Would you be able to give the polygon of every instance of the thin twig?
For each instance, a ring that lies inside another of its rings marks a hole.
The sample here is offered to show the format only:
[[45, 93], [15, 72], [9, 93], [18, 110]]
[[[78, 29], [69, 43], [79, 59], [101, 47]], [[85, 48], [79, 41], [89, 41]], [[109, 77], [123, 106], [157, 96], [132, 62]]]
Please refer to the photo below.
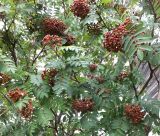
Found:
[[38, 54], [33, 60], [31, 65], [33, 66], [33, 65], [39, 57], [41, 54], [41, 52], [42, 54], [44, 50], [46, 46], [47, 45], [44, 45], [41, 50]]
[[160, 82], [156, 74], [155, 73], [154, 71], [154, 76], [157, 82], [158, 86], [158, 91], [159, 93], [160, 83]]
[[157, 17], [157, 15], [154, 9], [154, 8], [153, 4], [151, 0], [148, 0], [150, 7], [154, 16], [154, 20], [156, 21]]
[[149, 77], [143, 86], [138, 95], [138, 96], [142, 94], [148, 85], [150, 81], [153, 77], [154, 71], [158, 68], [152, 69], [152, 68], [150, 63], [148, 61], [149, 70], [150, 68], [150, 73]]
[[[135, 84], [134, 84], [133, 80], [132, 75], [131, 75], [130, 79], [132, 83], [132, 86], [134, 90], [136, 99], [138, 100], [138, 91]], [[131, 65], [130, 63], [130, 67], [131, 73], [133, 70], [132, 63]]]
[[66, 1], [62, 0], [62, 3], [64, 11], [64, 17], [66, 20], [66, 9], [65, 2]]

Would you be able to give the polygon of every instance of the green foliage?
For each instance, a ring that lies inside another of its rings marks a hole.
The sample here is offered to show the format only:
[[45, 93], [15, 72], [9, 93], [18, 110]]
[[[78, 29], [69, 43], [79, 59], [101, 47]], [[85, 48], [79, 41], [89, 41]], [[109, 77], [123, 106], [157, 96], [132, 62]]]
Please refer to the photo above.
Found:
[[2, 54], [2, 52], [0, 49], [0, 71], [7, 72], [12, 71], [10, 72], [15, 72], [16, 70], [16, 68], [13, 61], [6, 56]]
[[43, 126], [41, 127], [47, 126], [49, 124], [49, 120], [50, 122], [53, 118], [53, 115], [51, 111], [49, 109], [45, 108], [41, 109], [38, 109], [37, 114], [36, 112], [37, 116], [38, 124], [41, 125]]

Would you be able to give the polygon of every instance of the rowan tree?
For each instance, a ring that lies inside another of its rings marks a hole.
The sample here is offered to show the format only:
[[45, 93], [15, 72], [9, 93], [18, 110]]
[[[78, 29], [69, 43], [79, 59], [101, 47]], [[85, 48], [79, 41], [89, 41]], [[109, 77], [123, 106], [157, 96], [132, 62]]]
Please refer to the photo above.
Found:
[[[151, 96], [158, 96], [160, 87], [160, 80], [159, 76], [160, 62], [159, 30], [160, 22], [160, 1], [152, 0], [0, 0], [0, 135], [5, 136], [148, 136], [150, 133], [160, 135], [160, 102], [157, 97]], [[144, 66], [147, 66], [149, 73], [143, 74], [145, 70]], [[151, 91], [153, 95], [148, 94], [150, 87]], [[153, 89], [153, 85], [157, 87], [157, 90]]]

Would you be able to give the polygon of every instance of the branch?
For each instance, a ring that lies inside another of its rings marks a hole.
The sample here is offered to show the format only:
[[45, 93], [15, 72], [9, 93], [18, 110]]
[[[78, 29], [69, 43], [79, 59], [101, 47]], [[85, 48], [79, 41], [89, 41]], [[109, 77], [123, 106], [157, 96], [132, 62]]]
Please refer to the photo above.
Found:
[[[16, 67], [17, 67], [18, 63], [17, 65], [17, 58], [15, 50], [16, 43], [17, 41], [15, 39], [12, 41], [9, 35], [10, 29], [12, 25], [15, 21], [16, 16], [17, 14], [15, 9], [15, 13], [13, 17], [13, 18], [8, 26], [8, 27], [7, 29], [7, 25], [5, 20], [4, 23], [5, 35], [3, 35], [7, 37], [4, 37], [8, 39], [6, 40], [10, 43], [7, 43], [9, 51], [10, 51], [12, 57]], [[5, 40], [4, 42], [6, 42]]]
[[54, 109], [50, 109], [53, 114], [55, 119], [52, 121], [52, 126], [49, 127], [53, 128], [53, 134], [54, 136], [58, 136], [57, 122], [57, 114], [52, 110]]
[[57, 114], [53, 109], [50, 109], [53, 114], [55, 119], [54, 120], [52, 124], [53, 126], [52, 125], [53, 130], [53, 134], [54, 136], [58, 136], [58, 126], [60, 125], [61, 117], [63, 114], [61, 111], [58, 116], [58, 112]]
[[38, 54], [33, 60], [31, 65], [33, 66], [33, 65], [39, 57], [41, 54], [41, 52], [42, 54], [44, 50], [46, 46], [47, 45], [44, 45], [41, 50]]
[[[101, 12], [98, 11], [96, 12], [99, 17], [100, 21], [102, 21], [104, 26], [105, 26], [109, 31], [110, 29], [105, 22], [101, 15]], [[96, 4], [97, 10], [99, 8], [98, 4], [97, 6]]]
[[11, 106], [12, 104], [15, 109], [14, 105], [10, 99], [1, 91], [0, 90], [1, 95], [10, 103]]
[[153, 77], [154, 71], [157, 70], [157, 67], [153, 69], [152, 68], [150, 63], [148, 61], [149, 70], [150, 68], [150, 73], [149, 77], [143, 86], [138, 95], [138, 96], [142, 94], [148, 85], [150, 81]]
[[64, 11], [64, 17], [66, 20], [66, 9], [65, 2], [66, 1], [62, 0], [62, 3]]
[[[44, 48], [45, 50], [46, 45], [44, 45], [41, 50], [38, 54], [37, 57], [36, 55], [32, 61], [31, 65], [32, 67], [41, 54], [42, 52], [43, 54]], [[28, 75], [25, 80], [24, 82], [25, 84], [28, 80], [29, 78], [29, 75]]]
[[154, 71], [154, 76], [157, 82], [158, 86], [158, 91], [159, 93], [160, 83], [160, 82], [156, 74], [155, 73]]
[[[133, 80], [132, 75], [131, 75], [130, 79], [132, 83], [132, 86], [134, 90], [136, 99], [138, 100], [138, 91], [135, 84], [134, 84]], [[130, 63], [130, 67], [131, 73], [133, 70], [132, 63], [131, 65]]]
[[[150, 73], [149, 77], [143, 86], [139, 93], [140, 96], [144, 91], [148, 85], [150, 81], [153, 77], [154, 74], [155, 76], [155, 71], [157, 70], [159, 66], [158, 66], [153, 69], [152, 68], [151, 64], [148, 62], [149, 70], [150, 68]], [[157, 15], [154, 8], [152, 1], [153, 0], [148, 0], [148, 2], [152, 11], [152, 12], [154, 16], [154, 22], [158, 21], [157, 20]], [[151, 36], [154, 37], [154, 29], [155, 31], [154, 25], [151, 33]]]
[[157, 15], [154, 9], [154, 7], [151, 0], [148, 0], [150, 7], [154, 16], [154, 21], [156, 21], [157, 17]]

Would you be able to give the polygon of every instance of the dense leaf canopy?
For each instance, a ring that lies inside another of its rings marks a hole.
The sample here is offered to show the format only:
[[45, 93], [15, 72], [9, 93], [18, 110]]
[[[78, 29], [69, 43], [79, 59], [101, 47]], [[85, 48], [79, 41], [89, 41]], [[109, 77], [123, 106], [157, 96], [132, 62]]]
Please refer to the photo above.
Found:
[[[157, 87], [156, 96], [160, 95], [160, 79], [158, 73], [160, 69], [160, 26], [160, 0], [0, 0], [0, 135], [5, 136], [148, 136], [150, 133], [160, 135], [160, 100], [153, 98], [147, 93], [149, 85]], [[146, 65], [149, 70], [149, 74], [144, 74], [142, 65]]]

